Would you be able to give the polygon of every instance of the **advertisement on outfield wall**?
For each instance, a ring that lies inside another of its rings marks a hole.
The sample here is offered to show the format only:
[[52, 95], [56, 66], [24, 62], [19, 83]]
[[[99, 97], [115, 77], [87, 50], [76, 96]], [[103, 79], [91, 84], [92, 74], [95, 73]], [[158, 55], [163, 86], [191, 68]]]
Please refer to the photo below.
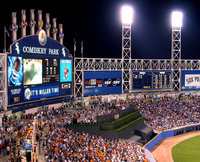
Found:
[[21, 39], [12, 44], [10, 48], [10, 52], [7, 57], [7, 82], [8, 106], [23, 103], [25, 102], [49, 99], [57, 97], [72, 96], [72, 59], [69, 55], [69, 51], [65, 47], [55, 40], [49, 37], [45, 37], [44, 44], [41, 44], [40, 40], [38, 35], [31, 35], [33, 36], [28, 36]]
[[85, 71], [84, 74], [84, 96], [102, 95], [111, 94], [121, 94], [122, 92], [122, 72], [120, 71]]
[[181, 71], [181, 90], [200, 90], [200, 72], [199, 70], [196, 70], [192, 71]]

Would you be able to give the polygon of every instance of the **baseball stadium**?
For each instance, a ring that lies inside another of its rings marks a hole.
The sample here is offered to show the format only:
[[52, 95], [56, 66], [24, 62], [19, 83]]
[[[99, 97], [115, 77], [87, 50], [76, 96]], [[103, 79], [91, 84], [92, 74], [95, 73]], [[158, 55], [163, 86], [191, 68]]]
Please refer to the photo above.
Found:
[[[172, 10], [168, 16], [171, 22], [170, 31], [170, 48], [171, 54], [169, 59], [136, 59], [131, 57], [134, 52], [133, 37], [137, 30], [133, 32], [135, 16], [134, 6], [125, 4], [120, 6], [121, 34], [121, 58], [83, 57], [83, 42], [81, 42], [80, 57], [76, 40], [72, 41], [73, 50], [69, 50], [64, 40], [64, 25], [57, 23], [59, 19], [53, 18], [42, 9], [20, 9], [16, 12], [6, 12], [11, 16], [10, 30], [4, 25], [4, 52], [0, 54], [0, 161], [5, 162], [100, 162], [106, 161], [111, 162], [192, 162], [199, 161], [200, 135], [200, 61], [196, 59], [182, 59], [182, 31], [183, 21], [186, 16], [179, 10]], [[6, 39], [11, 39], [11, 44], [7, 43]]]

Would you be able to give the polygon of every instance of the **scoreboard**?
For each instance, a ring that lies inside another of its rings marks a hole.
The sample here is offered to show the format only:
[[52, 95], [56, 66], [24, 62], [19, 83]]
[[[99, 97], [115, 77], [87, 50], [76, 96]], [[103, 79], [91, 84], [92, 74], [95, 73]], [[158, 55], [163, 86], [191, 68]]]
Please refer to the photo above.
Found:
[[138, 89], [171, 89], [171, 72], [169, 71], [143, 71], [139, 72], [134, 70], [132, 78], [133, 82], [132, 88], [133, 90]]
[[43, 37], [46, 38], [46, 44], [41, 44], [40, 41], [39, 35], [31, 35], [33, 36], [28, 36], [21, 39], [12, 44], [10, 48], [10, 53], [7, 54], [7, 88], [8, 100], [7, 105], [10, 106], [28, 103], [31, 101], [42, 101], [50, 99], [68, 96], [72, 96], [72, 59], [69, 55], [69, 51], [62, 45], [60, 43], [49, 37]]

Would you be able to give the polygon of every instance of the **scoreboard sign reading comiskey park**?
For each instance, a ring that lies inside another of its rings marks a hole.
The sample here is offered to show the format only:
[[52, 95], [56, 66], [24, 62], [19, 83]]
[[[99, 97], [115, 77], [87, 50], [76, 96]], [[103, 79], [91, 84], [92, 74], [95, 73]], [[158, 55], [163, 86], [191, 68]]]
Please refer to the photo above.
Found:
[[68, 96], [72, 95], [72, 59], [69, 55], [69, 51], [65, 47], [55, 40], [51, 38], [46, 36], [46, 32], [44, 30], [40, 30], [39, 34], [25, 37], [17, 41], [11, 45], [10, 52], [7, 56], [7, 86], [8, 102], [8, 106], [21, 103], [33, 101], [42, 100], [58, 97]]

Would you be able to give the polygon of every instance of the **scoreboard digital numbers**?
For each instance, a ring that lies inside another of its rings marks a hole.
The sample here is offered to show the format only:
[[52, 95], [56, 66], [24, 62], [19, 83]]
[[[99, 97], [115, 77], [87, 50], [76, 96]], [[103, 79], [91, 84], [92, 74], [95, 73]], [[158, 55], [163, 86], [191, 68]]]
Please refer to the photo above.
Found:
[[151, 71], [144, 71], [140, 72], [133, 72], [133, 83], [132, 87], [133, 91], [135, 89], [170, 89], [171, 87], [171, 72], [169, 71], [149, 72]]
[[151, 89], [152, 87], [152, 72], [133, 72], [133, 89]]
[[49, 59], [47, 58], [46, 57], [44, 66], [43, 71], [43, 83], [58, 82], [59, 82], [59, 73], [60, 75], [59, 68], [59, 63], [58, 65], [59, 60], [57, 59]]
[[155, 89], [170, 89], [171, 87], [171, 72], [153, 72], [153, 83], [152, 88]]

